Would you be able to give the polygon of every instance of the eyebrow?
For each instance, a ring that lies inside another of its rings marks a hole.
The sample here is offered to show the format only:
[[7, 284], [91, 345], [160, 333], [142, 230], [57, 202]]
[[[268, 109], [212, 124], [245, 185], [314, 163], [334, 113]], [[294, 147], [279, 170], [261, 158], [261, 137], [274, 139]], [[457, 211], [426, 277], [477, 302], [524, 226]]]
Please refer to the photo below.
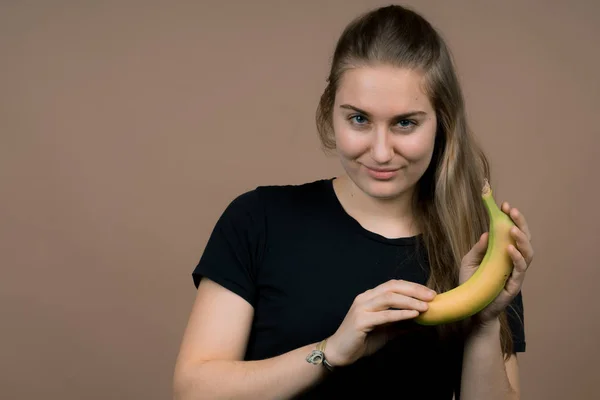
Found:
[[[413, 111], [408, 111], [408, 112], [397, 115], [394, 116], [393, 119], [402, 119], [417, 116], [427, 115], [428, 114], [424, 111], [417, 110]], [[340, 108], [352, 110], [358, 112], [367, 116], [371, 115], [367, 112], [349, 104], [341, 104]]]

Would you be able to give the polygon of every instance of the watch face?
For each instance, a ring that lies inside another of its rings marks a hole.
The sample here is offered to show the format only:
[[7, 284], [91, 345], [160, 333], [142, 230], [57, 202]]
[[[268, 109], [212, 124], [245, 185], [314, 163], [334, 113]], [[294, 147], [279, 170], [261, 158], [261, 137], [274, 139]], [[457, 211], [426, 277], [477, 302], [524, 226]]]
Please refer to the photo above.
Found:
[[313, 364], [320, 364], [323, 360], [323, 354], [322, 352], [317, 350], [313, 350], [309, 355], [306, 360], [309, 362]]

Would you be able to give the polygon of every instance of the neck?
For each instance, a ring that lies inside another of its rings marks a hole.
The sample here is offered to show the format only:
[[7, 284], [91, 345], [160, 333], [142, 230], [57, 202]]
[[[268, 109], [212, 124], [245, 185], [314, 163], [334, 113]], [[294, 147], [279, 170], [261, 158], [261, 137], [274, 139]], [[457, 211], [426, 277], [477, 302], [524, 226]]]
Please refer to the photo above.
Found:
[[392, 199], [380, 199], [371, 197], [358, 188], [354, 183], [346, 174], [334, 180], [334, 186], [338, 199], [348, 214], [354, 218], [367, 229], [374, 231], [388, 237], [412, 236], [418, 234], [412, 207], [412, 199], [413, 191], [408, 191], [400, 196]]

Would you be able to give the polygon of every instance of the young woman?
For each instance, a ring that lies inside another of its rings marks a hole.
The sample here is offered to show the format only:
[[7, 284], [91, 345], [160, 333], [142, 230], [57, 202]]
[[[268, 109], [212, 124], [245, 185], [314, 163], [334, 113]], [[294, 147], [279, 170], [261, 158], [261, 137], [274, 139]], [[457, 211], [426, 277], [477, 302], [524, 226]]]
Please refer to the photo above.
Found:
[[515, 266], [503, 292], [485, 310], [462, 322], [427, 328], [412, 321], [437, 294], [450, 289], [470, 278], [487, 248], [487, 216], [481, 201], [481, 190], [489, 174], [486, 158], [469, 133], [461, 91], [446, 44], [430, 24], [418, 14], [398, 5], [375, 9], [352, 22], [344, 31], [335, 50], [330, 76], [317, 110], [317, 126], [324, 147], [338, 153], [345, 175], [299, 185], [263, 186], [237, 196], [222, 214], [192, 275], [198, 290], [175, 369], [174, 390], [176, 399], [336, 399], [354, 397], [376, 399], [390, 393], [398, 399], [442, 399], [485, 400], [520, 398], [517, 353], [525, 350], [521, 286], [533, 253], [525, 216], [504, 202], [501, 209], [515, 221], [516, 246], [508, 249]]

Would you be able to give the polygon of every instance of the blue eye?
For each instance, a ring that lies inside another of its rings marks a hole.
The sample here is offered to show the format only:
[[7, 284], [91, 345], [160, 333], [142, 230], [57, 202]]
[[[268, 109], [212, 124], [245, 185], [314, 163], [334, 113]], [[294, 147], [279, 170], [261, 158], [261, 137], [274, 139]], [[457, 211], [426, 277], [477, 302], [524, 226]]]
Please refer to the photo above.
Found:
[[410, 127], [413, 122], [409, 120], [403, 119], [405, 120], [401, 120], [397, 123], [402, 127], [405, 128]]
[[361, 125], [365, 123], [366, 122], [366, 118], [364, 116], [360, 115], [355, 115], [350, 117], [350, 120], [355, 123]]

